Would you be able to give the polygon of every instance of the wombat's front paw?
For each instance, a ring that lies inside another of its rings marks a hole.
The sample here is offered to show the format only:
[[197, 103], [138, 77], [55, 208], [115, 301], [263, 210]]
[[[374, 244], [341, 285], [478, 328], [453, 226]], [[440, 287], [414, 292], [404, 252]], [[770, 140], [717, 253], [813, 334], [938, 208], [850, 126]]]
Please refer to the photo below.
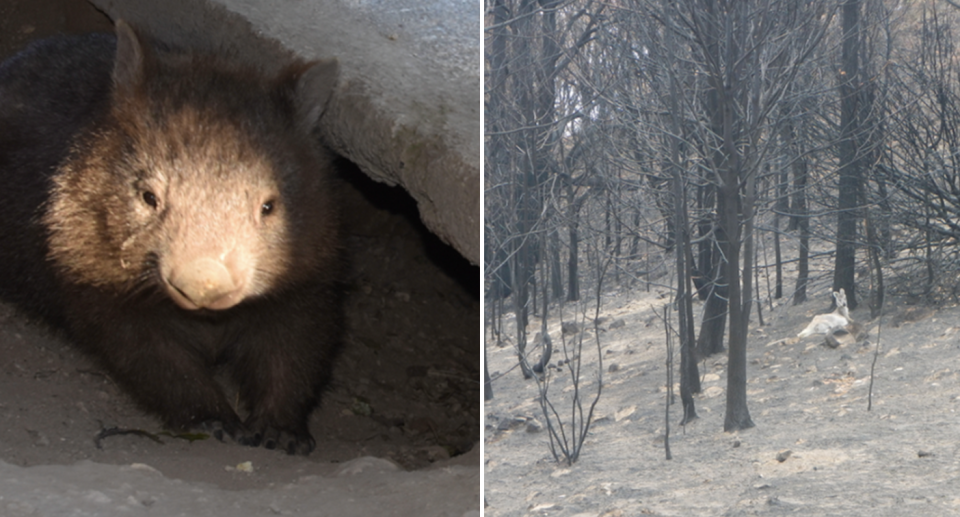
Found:
[[245, 437], [237, 440], [240, 444], [256, 447], [262, 445], [268, 449], [279, 449], [284, 451], [288, 454], [307, 455], [315, 449], [315, 440], [305, 428], [299, 432], [288, 429], [281, 429], [276, 426], [247, 420], [246, 428], [250, 430]]
[[235, 421], [208, 420], [203, 422], [198, 426], [199, 430], [209, 433], [221, 442], [225, 442], [225, 435], [240, 443], [242, 437], [249, 433], [239, 420]]

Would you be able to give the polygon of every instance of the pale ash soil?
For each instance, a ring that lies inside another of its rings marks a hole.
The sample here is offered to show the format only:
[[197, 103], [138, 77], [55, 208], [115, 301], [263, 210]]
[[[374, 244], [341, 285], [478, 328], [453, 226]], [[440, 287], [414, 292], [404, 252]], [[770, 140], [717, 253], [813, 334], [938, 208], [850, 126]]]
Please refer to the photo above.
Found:
[[[828, 285], [820, 281], [801, 306], [764, 307], [765, 327], [757, 328], [755, 311], [748, 346], [748, 404], [755, 428], [734, 433], [723, 433], [727, 361], [724, 353], [700, 363], [703, 392], [695, 397], [699, 419], [682, 429], [678, 424], [682, 414], [677, 383], [677, 403], [671, 406], [671, 462], [664, 459], [665, 360], [664, 327], [650, 309], [667, 303], [666, 290], [623, 289], [604, 295], [602, 312], [603, 390], [580, 460], [571, 467], [556, 463], [549, 452], [547, 431], [528, 433], [528, 418], [544, 423], [534, 382], [521, 379], [512, 342], [501, 349], [488, 342], [487, 357], [494, 378], [495, 399], [485, 403], [485, 516], [513, 516], [756, 515], [960, 515], [960, 374], [960, 308], [952, 305], [937, 312], [888, 303], [882, 326], [871, 412], [867, 408], [870, 365], [874, 355], [879, 319], [866, 323], [869, 343], [828, 349], [817, 335], [798, 342], [782, 341], [799, 333], [815, 314], [826, 312], [830, 301]], [[596, 391], [596, 346], [592, 329], [584, 333], [583, 393], [586, 411]], [[550, 398], [570, 425], [569, 372], [557, 377], [555, 368]], [[869, 319], [865, 301], [851, 316], [862, 322]], [[549, 328], [555, 345], [561, 344], [559, 324]], [[537, 318], [531, 321], [531, 336], [541, 327]], [[694, 302], [698, 328], [702, 303]], [[621, 318], [626, 326], [611, 330], [611, 324]], [[564, 355], [554, 351], [553, 364]]]

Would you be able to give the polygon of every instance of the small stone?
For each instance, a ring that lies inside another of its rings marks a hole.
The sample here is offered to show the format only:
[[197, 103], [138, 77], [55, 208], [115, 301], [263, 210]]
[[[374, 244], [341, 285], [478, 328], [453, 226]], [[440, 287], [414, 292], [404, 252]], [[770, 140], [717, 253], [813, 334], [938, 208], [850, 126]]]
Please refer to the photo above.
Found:
[[788, 450], [784, 450], [777, 453], [776, 458], [777, 461], [781, 463], [785, 461], [791, 456], [792, 452], [792, 451]]
[[608, 372], [612, 373], [620, 370], [620, 366], [616, 363], [612, 363], [608, 368]]
[[343, 477], [354, 476], [366, 472], [393, 472], [399, 470], [399, 467], [394, 463], [386, 459], [367, 456], [348, 461], [340, 465], [334, 474], [335, 477]]
[[576, 322], [563, 322], [561, 326], [562, 333], [563, 335], [576, 334], [580, 332], [580, 328]]
[[498, 423], [497, 428], [498, 431], [505, 431], [513, 429], [526, 422], [525, 420], [520, 418], [505, 418]]
[[526, 432], [531, 433], [538, 433], [542, 431], [542, 424], [537, 420], [535, 418], [531, 418], [528, 422], [527, 420]]
[[149, 465], [142, 463], [133, 463], [129, 465], [129, 468], [135, 470], [139, 470], [153, 473], [160, 474], [160, 471]]
[[372, 408], [369, 403], [365, 398], [361, 397], [355, 397], [352, 404], [350, 409], [353, 414], [360, 416], [369, 416], [373, 413]]

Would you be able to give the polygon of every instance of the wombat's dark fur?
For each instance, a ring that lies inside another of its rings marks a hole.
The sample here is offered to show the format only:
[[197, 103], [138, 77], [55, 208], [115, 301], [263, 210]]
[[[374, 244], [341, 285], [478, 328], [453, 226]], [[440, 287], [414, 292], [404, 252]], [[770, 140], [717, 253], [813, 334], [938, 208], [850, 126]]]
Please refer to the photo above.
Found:
[[[221, 440], [225, 432], [241, 443], [308, 454], [316, 445], [308, 430], [308, 418], [329, 378], [339, 339], [339, 223], [331, 183], [331, 157], [309, 135], [336, 83], [337, 62], [294, 63], [272, 78], [213, 57], [170, 49], [140, 38], [129, 26], [119, 21], [116, 35], [61, 37], [39, 42], [0, 65], [0, 293], [28, 314], [45, 319], [99, 359], [121, 386], [172, 429], [210, 429]], [[212, 376], [215, 366], [227, 364], [247, 416], [242, 421]]]

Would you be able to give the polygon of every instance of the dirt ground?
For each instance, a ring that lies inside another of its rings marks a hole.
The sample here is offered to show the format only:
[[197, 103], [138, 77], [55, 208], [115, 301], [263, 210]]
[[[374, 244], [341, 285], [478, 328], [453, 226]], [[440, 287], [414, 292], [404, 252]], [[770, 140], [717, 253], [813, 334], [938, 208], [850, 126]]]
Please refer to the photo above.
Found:
[[[113, 465], [145, 464], [169, 478], [207, 483], [225, 490], [259, 489], [312, 476], [331, 475], [343, 462], [366, 456], [385, 458], [410, 471], [434, 465], [477, 465], [480, 451], [462, 457], [477, 446], [480, 436], [479, 271], [424, 229], [417, 218], [415, 203], [401, 191], [373, 183], [346, 164], [344, 202], [352, 269], [348, 283], [346, 347], [334, 373], [334, 383], [311, 420], [311, 430], [319, 445], [307, 459], [210, 440], [192, 441], [161, 436], [162, 444], [137, 435], [107, 437], [99, 450], [92, 439], [101, 429], [115, 427], [160, 432], [158, 421], [140, 411], [94, 363], [40, 325], [25, 320], [9, 306], [0, 304], [0, 462], [18, 466], [67, 465], [84, 460]], [[112, 31], [112, 23], [84, 0], [0, 1], [0, 59], [10, 55], [32, 40], [59, 32]], [[235, 467], [249, 461], [253, 473]], [[479, 475], [472, 490], [479, 495]]]
[[[803, 305], [763, 306], [766, 326], [759, 327], [754, 313], [748, 344], [748, 407], [756, 427], [735, 433], [722, 432], [726, 389], [726, 356], [713, 356], [699, 364], [703, 391], [695, 397], [699, 419], [682, 428], [678, 384], [675, 389], [678, 402], [670, 407], [670, 448], [674, 459], [664, 459], [666, 377], [664, 327], [651, 308], [662, 311], [670, 296], [664, 287], [646, 292], [643, 283], [604, 291], [599, 335], [603, 354], [603, 390], [579, 460], [571, 466], [553, 461], [535, 382], [521, 379], [512, 342], [501, 348], [488, 342], [487, 354], [496, 398], [485, 403], [485, 516], [613, 517], [643, 515], [878, 515], [957, 515], [960, 511], [960, 383], [960, 306], [947, 306], [936, 311], [891, 298], [882, 317], [870, 322], [865, 302], [851, 315], [869, 330], [867, 342], [831, 349], [823, 346], [823, 335], [791, 340], [815, 315], [829, 310], [829, 262], [813, 263], [814, 283]], [[565, 337], [567, 343], [584, 336], [581, 394], [586, 412], [596, 392], [598, 369], [595, 333], [590, 329]], [[550, 397], [570, 431], [572, 387], [568, 370], [551, 369]], [[871, 365], [879, 341], [871, 411], [867, 410]], [[559, 324], [549, 328], [555, 347], [561, 344]], [[532, 319], [531, 335], [540, 329], [540, 320]], [[694, 303], [698, 326], [702, 303]], [[554, 351], [553, 365], [565, 355]], [[795, 271], [785, 285], [795, 283]]]

